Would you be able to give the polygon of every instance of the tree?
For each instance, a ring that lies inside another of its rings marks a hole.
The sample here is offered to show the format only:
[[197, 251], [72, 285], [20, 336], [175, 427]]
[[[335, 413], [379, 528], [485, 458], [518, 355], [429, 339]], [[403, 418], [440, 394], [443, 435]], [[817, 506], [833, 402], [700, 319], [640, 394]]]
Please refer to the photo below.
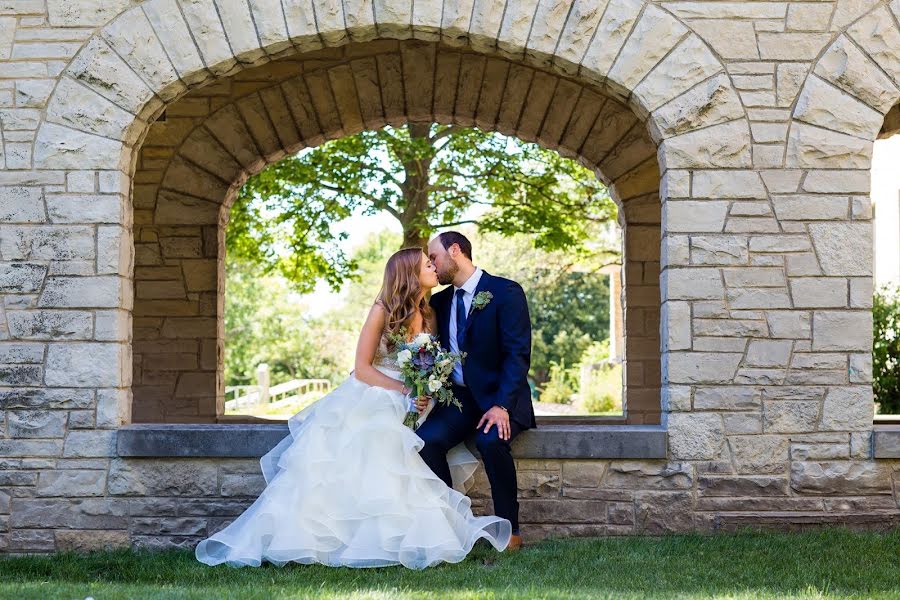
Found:
[[575, 248], [588, 237], [592, 226], [614, 218], [616, 209], [605, 188], [588, 169], [539, 146], [472, 128], [419, 123], [365, 132], [335, 140], [276, 163], [250, 179], [241, 190], [232, 209], [226, 244], [229, 255], [262, 267], [267, 272], [280, 271], [297, 291], [309, 292], [317, 280], [324, 279], [334, 290], [353, 275], [358, 265], [334, 243], [345, 236], [334, 231], [331, 225], [356, 213], [371, 214], [386, 212], [398, 220], [403, 230], [402, 246], [423, 246], [435, 229], [474, 223], [465, 215], [470, 207], [482, 206], [489, 210], [477, 220], [481, 231], [532, 234], [536, 247], [550, 250]]

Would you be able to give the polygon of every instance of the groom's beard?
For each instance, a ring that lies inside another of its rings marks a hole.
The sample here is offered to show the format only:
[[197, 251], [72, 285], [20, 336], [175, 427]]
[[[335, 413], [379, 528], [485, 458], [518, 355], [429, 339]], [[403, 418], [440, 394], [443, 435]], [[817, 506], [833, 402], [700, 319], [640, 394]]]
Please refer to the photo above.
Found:
[[458, 264], [452, 259], [450, 259], [450, 263], [446, 270], [438, 273], [438, 280], [441, 285], [447, 285], [452, 284], [455, 277], [459, 270]]

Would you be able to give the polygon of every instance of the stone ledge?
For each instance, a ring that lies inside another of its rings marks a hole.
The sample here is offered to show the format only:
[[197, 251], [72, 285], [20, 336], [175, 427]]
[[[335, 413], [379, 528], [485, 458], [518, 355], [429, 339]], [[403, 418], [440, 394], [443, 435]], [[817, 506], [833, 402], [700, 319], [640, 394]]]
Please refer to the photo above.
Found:
[[[287, 424], [264, 424], [134, 424], [119, 428], [117, 436], [117, 452], [120, 457], [236, 457], [259, 458], [288, 434]], [[515, 458], [575, 459], [666, 459], [667, 437], [665, 429], [658, 425], [546, 425], [520, 434], [512, 444]]]
[[900, 459], [900, 424], [876, 424], [874, 428], [873, 437], [873, 452], [874, 458], [889, 458]]

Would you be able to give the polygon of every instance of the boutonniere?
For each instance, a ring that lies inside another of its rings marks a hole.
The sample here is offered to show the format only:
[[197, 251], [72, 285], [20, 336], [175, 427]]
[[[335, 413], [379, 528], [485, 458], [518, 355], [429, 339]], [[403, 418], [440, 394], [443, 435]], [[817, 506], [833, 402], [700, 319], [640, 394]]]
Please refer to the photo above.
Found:
[[473, 310], [480, 310], [486, 307], [491, 301], [493, 297], [492, 293], [488, 291], [482, 291], [475, 295], [472, 304]]

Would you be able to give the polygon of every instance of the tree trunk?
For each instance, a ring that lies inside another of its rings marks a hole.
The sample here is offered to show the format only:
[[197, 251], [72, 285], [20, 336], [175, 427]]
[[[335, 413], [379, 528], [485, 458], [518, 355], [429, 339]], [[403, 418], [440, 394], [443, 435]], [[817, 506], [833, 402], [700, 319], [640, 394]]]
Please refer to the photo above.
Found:
[[[404, 164], [405, 178], [402, 188], [405, 205], [400, 221], [403, 228], [403, 238], [402, 247], [419, 247], [424, 248], [427, 244], [431, 226], [428, 222], [428, 193], [427, 189], [430, 179], [430, 170], [431, 156], [409, 161]], [[411, 139], [418, 140], [429, 138], [431, 123], [409, 123], [408, 128]]]
[[426, 236], [422, 235], [421, 231], [417, 228], [408, 228], [404, 225], [402, 248], [413, 247], [419, 247], [424, 249], [427, 245], [429, 238]]

